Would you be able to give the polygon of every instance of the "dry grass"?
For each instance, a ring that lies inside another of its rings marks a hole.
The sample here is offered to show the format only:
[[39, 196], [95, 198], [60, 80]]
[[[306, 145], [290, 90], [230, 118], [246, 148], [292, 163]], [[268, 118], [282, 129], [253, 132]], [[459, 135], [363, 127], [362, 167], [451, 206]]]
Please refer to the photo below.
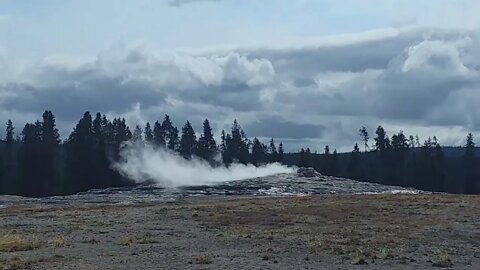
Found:
[[56, 248], [65, 247], [66, 245], [66, 241], [62, 238], [58, 238], [56, 239], [55, 239], [50, 242], [52, 246]]
[[120, 241], [120, 245], [127, 246], [129, 246], [135, 244], [155, 244], [160, 242], [158, 240], [154, 238], [154, 235], [148, 233], [144, 235], [139, 237], [128, 237]]
[[200, 255], [195, 258], [195, 263], [198, 264], [205, 265], [213, 263], [213, 260], [211, 256], [203, 254], [204, 255]]
[[442, 252], [438, 257], [437, 261], [432, 264], [435, 267], [445, 268], [452, 267], [453, 265], [453, 261], [451, 257], [448, 253], [444, 252]]
[[21, 235], [17, 233], [5, 233], [0, 235], [0, 252], [8, 252], [25, 251], [32, 250], [36, 249], [40, 247], [40, 243], [36, 237], [26, 237]]
[[17, 257], [13, 257], [13, 258], [4, 259], [0, 259], [0, 270], [15, 270], [26, 269], [30, 269], [32, 265], [32, 262]]

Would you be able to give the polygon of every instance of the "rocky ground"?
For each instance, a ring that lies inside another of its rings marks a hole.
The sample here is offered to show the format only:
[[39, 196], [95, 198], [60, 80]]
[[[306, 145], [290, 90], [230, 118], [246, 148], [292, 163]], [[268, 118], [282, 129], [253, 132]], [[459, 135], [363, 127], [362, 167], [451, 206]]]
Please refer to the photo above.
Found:
[[480, 269], [480, 197], [448, 195], [321, 195], [317, 196], [272, 198], [190, 199], [185, 201], [169, 203], [119, 205], [97, 204], [63, 207], [43, 205], [19, 204], [0, 210], [0, 269], [435, 269], [441, 267], [456, 269]]

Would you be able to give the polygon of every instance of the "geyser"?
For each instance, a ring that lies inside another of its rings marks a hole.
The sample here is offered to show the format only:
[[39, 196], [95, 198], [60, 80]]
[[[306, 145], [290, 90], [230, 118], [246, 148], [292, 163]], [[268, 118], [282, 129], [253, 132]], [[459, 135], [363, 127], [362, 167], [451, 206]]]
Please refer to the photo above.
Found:
[[122, 161], [118, 162], [113, 165], [115, 169], [127, 177], [137, 182], [154, 181], [161, 186], [170, 187], [202, 185], [208, 185], [223, 182], [248, 179], [258, 177], [262, 177], [282, 173], [289, 173], [294, 172], [294, 169], [277, 163], [269, 164], [258, 167], [251, 165], [233, 164], [227, 168], [223, 166], [213, 167], [207, 162], [201, 159], [194, 157], [188, 160], [171, 151], [162, 148], [156, 149], [149, 145], [140, 145], [129, 142], [122, 148], [121, 153]]

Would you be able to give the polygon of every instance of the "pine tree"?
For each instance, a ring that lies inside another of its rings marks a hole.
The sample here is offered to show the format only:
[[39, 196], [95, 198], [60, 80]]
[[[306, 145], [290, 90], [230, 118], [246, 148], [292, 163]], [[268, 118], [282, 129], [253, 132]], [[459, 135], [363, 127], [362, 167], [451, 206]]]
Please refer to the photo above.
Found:
[[221, 142], [220, 149], [222, 157], [223, 162], [226, 166], [230, 165], [233, 161], [232, 151], [231, 146], [231, 135], [226, 133], [223, 129], [222, 131], [221, 136]]
[[12, 121], [8, 120], [6, 124], [5, 149], [4, 147], [4, 158], [1, 165], [0, 170], [2, 170], [0, 178], [4, 180], [0, 180], [0, 194], [5, 193], [10, 193], [14, 192], [15, 170], [15, 165], [14, 146], [15, 142], [14, 135], [14, 127]]
[[376, 150], [381, 152], [386, 150], [389, 146], [389, 140], [387, 136], [385, 131], [382, 126], [378, 126], [376, 133], [377, 137], [375, 139], [374, 137]]
[[156, 121], [154, 125], [153, 136], [154, 145], [158, 147], [166, 148], [166, 135], [164, 130], [161, 124], [157, 121]]
[[[67, 169], [69, 174], [68, 177], [70, 181], [69, 185], [71, 188], [70, 192], [85, 191], [92, 188], [97, 188], [101, 186], [97, 181], [97, 177], [91, 169], [95, 165], [93, 157], [96, 153], [95, 148], [95, 136], [93, 130], [93, 123], [91, 114], [87, 111], [77, 124], [67, 141]], [[115, 119], [113, 124], [115, 129], [114, 133], [116, 147], [119, 147], [121, 143], [126, 140], [126, 126], [123, 121], [119, 119]]]
[[305, 149], [305, 164], [306, 166], [304, 167], [312, 167], [312, 157], [310, 148], [307, 147], [306, 151]]
[[161, 126], [164, 134], [166, 143], [169, 150], [176, 151], [178, 150], [179, 137], [179, 133], [177, 128], [173, 126], [173, 124], [171, 120], [170, 119], [169, 115], [165, 115], [164, 119]]
[[272, 163], [277, 162], [278, 160], [278, 151], [277, 153], [275, 142], [273, 138], [271, 138], [270, 143], [268, 148], [268, 152], [269, 162]]
[[150, 144], [152, 144], [154, 141], [154, 135], [151, 127], [149, 122], [147, 122], [145, 128], [144, 132], [145, 136], [145, 141]]
[[388, 184], [401, 186], [405, 185], [406, 180], [405, 177], [406, 165], [407, 153], [409, 149], [409, 142], [406, 137], [402, 131], [397, 134], [393, 134], [391, 142], [391, 152], [385, 157], [389, 160], [384, 160], [387, 166], [388, 174], [387, 176], [389, 180], [387, 182]]
[[283, 147], [283, 143], [282, 142], [279, 144], [278, 155], [278, 162], [280, 163], [284, 163], [284, 155], [285, 155]]
[[40, 173], [41, 167], [41, 124], [38, 120], [35, 124], [26, 124], [22, 132], [22, 142], [18, 159], [20, 178], [20, 182], [17, 190], [19, 195], [26, 196], [40, 196], [41, 194], [43, 183], [38, 177]]
[[171, 151], [176, 151], [178, 150], [179, 138], [179, 132], [177, 128], [175, 127], [174, 127], [169, 131], [168, 138], [168, 149], [173, 150]]
[[266, 163], [267, 159], [267, 154], [266, 147], [255, 137], [253, 141], [252, 151], [251, 158], [252, 164], [258, 166], [263, 164]]
[[441, 146], [438, 144], [436, 144], [435, 149], [435, 177], [436, 187], [435, 191], [446, 191], [447, 187], [445, 169], [446, 162], [444, 153]]
[[299, 161], [299, 167], [308, 167], [307, 157], [306, 157], [304, 148], [301, 148], [299, 155], [300, 156]]
[[56, 167], [59, 150], [60, 141], [60, 137], [57, 127], [56, 129], [55, 117], [51, 111], [45, 111], [43, 115], [43, 121], [41, 125], [42, 130], [41, 133], [41, 140], [42, 144], [41, 149], [42, 165], [41, 176], [40, 178], [43, 183], [41, 193], [51, 195], [58, 192], [57, 188], [60, 183], [58, 168]]
[[138, 143], [142, 143], [143, 141], [143, 133], [142, 128], [138, 125], [136, 125], [132, 137], [133, 142]]
[[350, 155], [350, 161], [347, 167], [347, 177], [348, 177], [355, 180], [364, 180], [365, 175], [361, 164], [360, 150], [358, 146], [358, 144], [355, 144], [354, 148]]
[[185, 125], [184, 125], [182, 129], [182, 133], [179, 145], [179, 151], [180, 155], [187, 159], [190, 159], [194, 153], [196, 153], [197, 142], [196, 139], [196, 135], [189, 121], [187, 121]]
[[116, 182], [115, 178], [119, 178], [118, 177], [117, 173], [110, 168], [110, 162], [107, 154], [110, 150], [109, 149], [113, 143], [113, 124], [107, 119], [105, 115], [102, 116], [101, 113], [97, 113], [95, 119], [93, 120], [92, 127], [93, 144], [92, 147], [92, 166], [91, 170], [93, 175], [98, 179], [98, 187], [104, 188], [112, 186], [115, 186]]
[[327, 144], [324, 149], [324, 153], [322, 158], [321, 167], [321, 172], [322, 174], [331, 176], [332, 174], [332, 159], [329, 146]]
[[475, 145], [473, 135], [472, 133], [469, 133], [467, 137], [465, 148], [464, 160], [465, 168], [465, 180], [464, 193], [471, 194], [476, 194], [478, 193], [476, 180], [477, 176], [476, 171], [476, 164], [477, 166], [475, 151]]
[[232, 128], [230, 144], [227, 144], [227, 146], [230, 150], [233, 158], [234, 159], [243, 164], [247, 164], [249, 161], [249, 155], [250, 157], [249, 149], [250, 143], [243, 130], [236, 120], [235, 120], [232, 126]]
[[213, 136], [212, 129], [208, 120], [206, 118], [203, 124], [203, 133], [200, 137], [198, 141], [198, 144], [197, 155], [202, 158], [210, 162], [212, 162], [214, 157], [217, 152], [217, 148], [215, 140]]
[[[124, 118], [120, 119], [120, 118], [113, 120], [114, 136], [114, 144], [118, 150], [122, 144], [123, 143], [130, 140], [132, 138], [132, 134], [129, 128], [126, 124], [126, 122]], [[86, 121], [85, 118], [84, 121]]]
[[362, 140], [364, 143], [364, 152], [367, 152], [368, 147], [369, 135], [367, 130], [365, 126], [362, 126], [360, 130], [359, 131], [359, 135], [361, 136]]
[[409, 148], [413, 149], [414, 148], [416, 147], [415, 140], [414, 136], [412, 135], [409, 136], [408, 144]]
[[338, 156], [337, 151], [335, 148], [331, 158], [331, 175], [333, 176], [337, 176], [338, 174]]

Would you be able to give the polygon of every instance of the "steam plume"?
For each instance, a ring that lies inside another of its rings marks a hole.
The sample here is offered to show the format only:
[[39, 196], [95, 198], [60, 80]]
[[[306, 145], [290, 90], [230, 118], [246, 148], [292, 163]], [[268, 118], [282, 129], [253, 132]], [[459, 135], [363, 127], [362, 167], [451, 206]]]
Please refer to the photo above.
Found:
[[252, 165], [233, 164], [229, 167], [214, 167], [202, 160], [194, 157], [190, 160], [186, 160], [182, 157], [170, 151], [162, 149], [155, 149], [151, 146], [136, 145], [132, 143], [128, 143], [121, 151], [122, 161], [115, 164], [114, 168], [127, 177], [137, 182], [143, 182], [151, 179], [161, 186], [170, 187], [202, 185], [215, 184], [216, 183], [260, 177], [281, 173], [289, 173], [294, 170], [277, 163], [256, 167]]

